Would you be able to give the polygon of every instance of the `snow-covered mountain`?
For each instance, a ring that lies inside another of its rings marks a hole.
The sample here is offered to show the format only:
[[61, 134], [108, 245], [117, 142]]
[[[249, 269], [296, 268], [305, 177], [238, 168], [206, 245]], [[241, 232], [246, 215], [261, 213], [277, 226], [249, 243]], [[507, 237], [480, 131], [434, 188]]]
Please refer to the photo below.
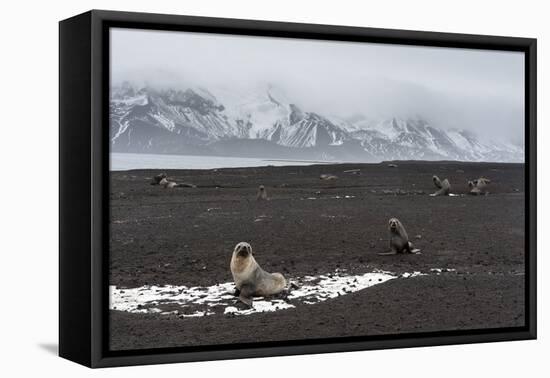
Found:
[[112, 152], [170, 153], [246, 156], [335, 160], [371, 161], [412, 159], [431, 160], [492, 161], [522, 162], [524, 158], [523, 148], [510, 144], [492, 142], [482, 142], [471, 133], [463, 130], [446, 131], [436, 127], [419, 117], [405, 119], [396, 117], [379, 120], [369, 119], [363, 116], [355, 116], [345, 119], [309, 111], [288, 100], [286, 94], [271, 85], [242, 93], [233, 88], [213, 90], [204, 88], [172, 89], [160, 90], [149, 87], [137, 88], [128, 83], [111, 88], [110, 111], [110, 131]]

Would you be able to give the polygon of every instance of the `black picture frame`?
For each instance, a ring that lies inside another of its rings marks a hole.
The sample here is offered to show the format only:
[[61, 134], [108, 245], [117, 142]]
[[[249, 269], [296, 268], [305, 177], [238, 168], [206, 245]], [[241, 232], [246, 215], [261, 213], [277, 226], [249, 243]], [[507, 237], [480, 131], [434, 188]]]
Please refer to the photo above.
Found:
[[[536, 39], [336, 26], [198, 17], [93, 10], [62, 21], [59, 25], [59, 170], [59, 212], [59, 355], [89, 367], [99, 367], [226, 359], [395, 348], [532, 339], [536, 338], [536, 64]], [[189, 347], [109, 352], [108, 346], [108, 230], [109, 198], [108, 122], [109, 46], [108, 29], [114, 27], [312, 39], [516, 51], [525, 52], [525, 193], [526, 235], [525, 256], [526, 270], [525, 327], [425, 333], [387, 336], [361, 336], [345, 338], [199, 347]]]

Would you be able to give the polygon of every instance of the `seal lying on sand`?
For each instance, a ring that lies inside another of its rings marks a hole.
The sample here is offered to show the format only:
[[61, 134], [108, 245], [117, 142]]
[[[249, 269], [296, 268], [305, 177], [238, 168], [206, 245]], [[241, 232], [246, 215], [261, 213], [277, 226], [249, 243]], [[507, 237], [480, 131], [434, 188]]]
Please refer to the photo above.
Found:
[[482, 177], [468, 182], [468, 187], [469, 185], [470, 190], [469, 194], [474, 195], [489, 194], [486, 190], [488, 185], [491, 181], [491, 180]]
[[388, 227], [390, 235], [390, 247], [391, 251], [384, 253], [379, 253], [379, 255], [392, 255], [406, 253], [418, 254], [420, 251], [420, 249], [414, 249], [412, 244], [409, 240], [408, 235], [404, 227], [400, 221], [396, 218], [391, 218], [388, 223]]
[[432, 179], [434, 184], [439, 190], [432, 194], [430, 195], [433, 196], [442, 196], [440, 195], [448, 196], [450, 193], [451, 186], [447, 178], [442, 181], [440, 180], [438, 176], [434, 175]]
[[321, 174], [320, 177], [321, 180], [325, 180], [329, 181], [332, 180], [336, 180], [338, 177], [334, 175], [330, 174]]
[[161, 173], [153, 177], [150, 184], [153, 185], [159, 185], [162, 179], [166, 179], [167, 177], [166, 173]]
[[259, 200], [268, 200], [267, 192], [264, 186], [262, 185], [260, 185], [258, 189], [257, 195], [256, 199]]
[[267, 273], [257, 263], [252, 254], [252, 249], [250, 244], [245, 242], [240, 242], [235, 246], [230, 263], [230, 267], [236, 288], [236, 294], [242, 302], [252, 307], [252, 298], [255, 296], [266, 296], [278, 294], [284, 290], [287, 284], [283, 275], [279, 273]]
[[173, 181], [170, 181], [165, 178], [161, 178], [163, 179], [159, 182], [159, 185], [165, 188], [170, 188], [187, 187], [196, 188], [196, 185], [185, 183], [177, 183]]
[[164, 178], [159, 182], [159, 185], [165, 188], [174, 188], [178, 185], [175, 182], [167, 180], [168, 179]]

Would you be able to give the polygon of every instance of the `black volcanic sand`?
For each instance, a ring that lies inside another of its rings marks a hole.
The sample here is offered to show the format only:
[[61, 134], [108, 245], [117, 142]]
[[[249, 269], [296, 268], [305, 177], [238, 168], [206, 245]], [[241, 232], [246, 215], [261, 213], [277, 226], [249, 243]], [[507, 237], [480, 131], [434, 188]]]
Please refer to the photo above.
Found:
[[[315, 305], [303, 305], [293, 309], [243, 316], [217, 315], [195, 318], [179, 318], [175, 315], [139, 314], [111, 311], [110, 328], [112, 350], [241, 343], [264, 341], [524, 326], [524, 206], [524, 168], [523, 164], [399, 162], [396, 169], [383, 164], [356, 164], [273, 167], [207, 170], [164, 170], [173, 181], [194, 183], [198, 188], [165, 189], [148, 183], [159, 170], [111, 172], [111, 219], [110, 284], [127, 288], [145, 285], [166, 285], [209, 286], [231, 280], [229, 263], [233, 246], [240, 241], [251, 242], [257, 260], [266, 271], [278, 271], [291, 278], [332, 272], [344, 268], [348, 273], [361, 274], [378, 269], [398, 273], [419, 271], [427, 273], [436, 268], [456, 269], [456, 271], [391, 281]], [[422, 250], [421, 255], [378, 256], [388, 250], [387, 220], [397, 216], [403, 223], [416, 247]], [[483, 176], [492, 179], [487, 196], [467, 196], [467, 180]], [[449, 179], [456, 197], [429, 197], [435, 189], [432, 183], [432, 174]], [[266, 187], [271, 201], [256, 201], [256, 190], [261, 183]], [[338, 175], [338, 180], [325, 181], [318, 178], [323, 173]], [[360, 175], [343, 172], [360, 168]]]

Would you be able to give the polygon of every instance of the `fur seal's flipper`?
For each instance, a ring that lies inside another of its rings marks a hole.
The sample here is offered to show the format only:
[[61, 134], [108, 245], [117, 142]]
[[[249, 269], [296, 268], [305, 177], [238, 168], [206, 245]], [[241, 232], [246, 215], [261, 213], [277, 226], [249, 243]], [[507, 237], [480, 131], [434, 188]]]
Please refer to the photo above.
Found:
[[253, 306], [253, 301], [251, 297], [245, 297], [241, 294], [239, 297], [239, 300], [243, 303], [252, 308]]
[[254, 308], [252, 298], [238, 297], [238, 300], [236, 301], [234, 305], [240, 310], [248, 310]]
[[255, 290], [254, 286], [246, 284], [242, 285], [239, 294], [239, 300], [250, 307], [253, 307], [253, 297]]
[[175, 187], [183, 187], [196, 188], [197, 186], [193, 184], [187, 183], [177, 183]]
[[394, 251], [390, 251], [388, 252], [384, 252], [378, 253], [378, 255], [385, 256], [391, 255], [395, 255], [398, 254]]
[[430, 196], [440, 196], [445, 195], [446, 191], [445, 189], [441, 189], [439, 190], [434, 193], [430, 194]]
[[442, 188], [442, 184], [441, 181], [438, 176], [434, 175], [432, 178], [433, 182], [436, 187], [440, 189]]
[[414, 248], [413, 244], [409, 241], [408, 244], [408, 253], [413, 254], [420, 254], [421, 250], [417, 248]]
[[419, 255], [420, 253], [420, 249], [416, 248], [415, 249], [413, 245], [410, 241], [406, 249], [406, 252], [415, 255]]

